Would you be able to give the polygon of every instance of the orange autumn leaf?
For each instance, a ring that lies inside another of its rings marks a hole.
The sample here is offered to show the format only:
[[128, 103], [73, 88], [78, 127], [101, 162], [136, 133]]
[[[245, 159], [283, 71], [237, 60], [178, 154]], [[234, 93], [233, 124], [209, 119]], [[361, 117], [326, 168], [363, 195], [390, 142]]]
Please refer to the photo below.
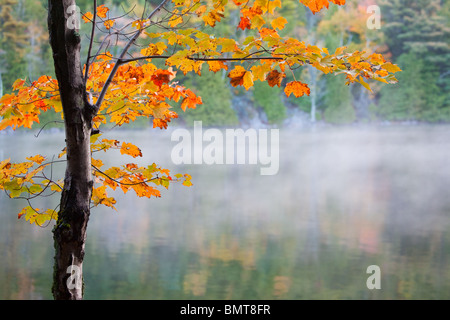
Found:
[[203, 104], [201, 97], [195, 95], [191, 90], [187, 89], [185, 92], [187, 96], [184, 98], [181, 104], [181, 107], [184, 112], [187, 109], [185, 108], [190, 108], [195, 109], [197, 104]]
[[345, 0], [300, 0], [300, 4], [301, 3], [308, 7], [314, 14], [320, 11], [324, 8], [328, 8], [329, 6], [329, 2], [332, 2], [338, 5], [343, 5], [345, 4]]
[[384, 77], [389, 75], [389, 73], [385, 70], [379, 70], [375, 72], [375, 73], [381, 77]]
[[18, 90], [23, 87], [24, 83], [25, 85], [25, 80], [23, 79], [17, 79], [13, 84], [13, 90]]
[[97, 55], [96, 59], [99, 60], [108, 61], [112, 59], [113, 57], [111, 53], [109, 52], [104, 52], [106, 53], [101, 53]]
[[224, 62], [220, 61], [209, 61], [207, 62], [209, 66], [209, 71], [216, 72], [222, 69], [228, 70], [228, 67]]
[[103, 23], [107, 30], [109, 30], [114, 24], [114, 20], [108, 19], [110, 20], [107, 20]]
[[129, 170], [134, 170], [139, 168], [137, 164], [133, 163], [128, 163], [127, 165], [126, 163], [126, 168]]
[[156, 118], [154, 119], [153, 120], [153, 128], [157, 128], [157, 127], [161, 129], [166, 129], [167, 127], [167, 121], [166, 121], [162, 119]]
[[157, 118], [164, 119], [166, 112], [170, 107], [171, 106], [166, 103], [158, 103], [156, 104], [151, 106], [151, 113], [152, 113], [154, 118]]
[[26, 159], [34, 162], [40, 165], [44, 160], [45, 162], [45, 157], [44, 157], [40, 155], [38, 155], [31, 157], [27, 157]]
[[134, 158], [139, 157], [137, 156], [142, 157], [142, 153], [140, 149], [136, 146], [130, 143], [127, 143], [123, 142], [121, 147], [120, 152], [122, 154], [126, 154], [131, 156]]
[[168, 83], [173, 78], [170, 78], [174, 75], [171, 71], [167, 70], [160, 70], [160, 69], [156, 71], [155, 72], [151, 77], [151, 79], [157, 86], [161, 87], [164, 83]]
[[109, 10], [109, 8], [104, 5], [101, 5], [97, 7], [97, 16], [101, 18], [106, 18], [107, 14], [107, 13]]
[[296, 97], [300, 97], [304, 95], [305, 94], [310, 95], [310, 91], [309, 87], [305, 84], [299, 81], [292, 81], [287, 84], [284, 91], [287, 96], [289, 97], [291, 93]]
[[86, 23], [93, 21], [93, 14], [90, 12], [86, 12], [82, 17], [83, 21]]
[[243, 30], [248, 29], [252, 28], [251, 27], [251, 22], [249, 18], [245, 17], [241, 17], [240, 23], [238, 24], [237, 28], [239, 28]]
[[228, 75], [228, 76], [231, 80], [230, 79], [230, 84], [234, 87], [241, 85], [243, 85], [246, 89], [247, 91], [252, 85], [253, 87], [253, 75], [250, 71], [246, 71], [242, 66], [236, 66]]
[[241, 66], [236, 66], [228, 75], [228, 76], [231, 80], [230, 79], [230, 84], [234, 87], [236, 87], [243, 84], [243, 78], [246, 72], [246, 70]]
[[281, 85], [282, 80], [287, 76], [283, 73], [281, 73], [276, 70], [272, 70], [267, 76], [266, 80], [268, 81], [269, 86], [274, 87], [276, 84], [279, 88]]

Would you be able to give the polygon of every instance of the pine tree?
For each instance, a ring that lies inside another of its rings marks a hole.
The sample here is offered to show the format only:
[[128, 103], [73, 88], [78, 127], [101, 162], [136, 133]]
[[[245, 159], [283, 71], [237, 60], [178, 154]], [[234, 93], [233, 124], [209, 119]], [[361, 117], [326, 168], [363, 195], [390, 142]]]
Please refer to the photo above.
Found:
[[[398, 77], [404, 80], [397, 89], [389, 88], [384, 88], [381, 95], [381, 113], [390, 118], [401, 120], [410, 118], [413, 114], [418, 116], [417, 120], [435, 121], [450, 120], [450, 95], [449, 91], [450, 85], [450, 45], [448, 41], [450, 37], [450, 27], [441, 0], [401, 0], [387, 1], [383, 0], [381, 3], [384, 20], [383, 30], [386, 37], [386, 41], [394, 60], [406, 72]], [[395, 90], [396, 100], [388, 99], [395, 93], [391, 90]], [[401, 108], [394, 111], [394, 106]], [[389, 114], [388, 110], [394, 113]]]
[[14, 9], [17, 4], [17, 0], [0, 0], [0, 52], [4, 52], [3, 57], [4, 65], [0, 72], [2, 73], [3, 87], [4, 91], [10, 91], [12, 85], [17, 78], [26, 76], [24, 57], [26, 53], [26, 46], [28, 42], [27, 36], [24, 31], [25, 31], [27, 24], [24, 22], [18, 20], [14, 13]]

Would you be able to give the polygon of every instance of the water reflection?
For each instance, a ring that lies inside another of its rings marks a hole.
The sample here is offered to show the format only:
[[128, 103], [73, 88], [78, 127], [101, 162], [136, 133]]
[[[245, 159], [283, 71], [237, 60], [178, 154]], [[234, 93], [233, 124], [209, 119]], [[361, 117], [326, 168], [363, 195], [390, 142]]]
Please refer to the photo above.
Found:
[[[170, 131], [114, 132], [119, 138], [143, 146], [144, 163], [155, 162], [176, 172], [189, 173], [193, 176], [194, 187], [188, 188], [175, 184], [159, 199], [138, 199], [131, 195], [118, 200], [117, 212], [99, 207], [92, 213], [88, 234], [85, 265], [86, 299], [446, 299], [450, 298], [449, 246], [450, 170], [448, 164], [450, 157], [449, 126], [400, 127], [329, 129], [321, 128], [314, 131], [282, 131], [280, 138], [280, 170], [276, 176], [260, 176], [258, 166], [243, 165], [199, 166], [173, 166], [170, 160]], [[51, 240], [51, 227], [43, 229], [30, 226], [16, 218], [20, 203], [8, 200], [2, 195], [0, 199], [1, 216], [0, 233], [0, 299], [50, 299], [53, 246]], [[44, 134], [36, 140], [23, 135], [0, 136], [0, 149], [13, 153], [19, 159], [40, 148], [59, 154], [62, 135]], [[368, 290], [366, 268], [373, 264], [381, 266], [381, 290]], [[116, 159], [104, 159], [112, 163]]]

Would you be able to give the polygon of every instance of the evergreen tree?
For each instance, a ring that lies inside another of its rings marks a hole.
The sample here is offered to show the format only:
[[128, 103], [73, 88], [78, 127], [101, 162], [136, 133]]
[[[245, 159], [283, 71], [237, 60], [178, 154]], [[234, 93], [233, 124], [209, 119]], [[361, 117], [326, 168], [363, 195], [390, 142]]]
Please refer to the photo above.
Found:
[[352, 105], [352, 97], [350, 87], [345, 85], [342, 78], [334, 77], [328, 77], [326, 80], [327, 89], [327, 93], [324, 98], [324, 104], [325, 109], [323, 114], [324, 120], [330, 123], [339, 124], [346, 124], [354, 122], [356, 119], [356, 115], [355, 110]]
[[203, 126], [233, 126], [238, 124], [238, 120], [235, 112], [232, 108], [231, 101], [231, 93], [225, 77], [223, 77], [221, 73], [214, 73], [203, 70], [201, 77], [193, 77], [187, 82], [192, 89], [202, 98], [203, 104], [196, 107], [197, 108], [185, 113], [180, 112], [187, 125], [193, 125], [193, 121], [202, 121]]
[[436, 82], [437, 76], [436, 72], [431, 72], [426, 63], [413, 53], [401, 55], [397, 62], [404, 71], [398, 75], [399, 83], [388, 89], [383, 88], [381, 92], [379, 114], [384, 118], [390, 120], [421, 120], [433, 122], [437, 121], [450, 120], [449, 108], [442, 107], [444, 103], [445, 96], [441, 94], [441, 90]]
[[27, 35], [25, 33], [27, 23], [19, 21], [14, 11], [16, 8], [17, 0], [0, 0], [0, 53], [1, 51], [4, 64], [2, 69], [0, 69], [4, 92], [9, 92], [14, 81], [18, 78], [26, 76], [26, 66], [24, 62], [24, 57], [26, 53], [26, 46], [28, 43]]
[[450, 72], [450, 45], [448, 40], [450, 36], [450, 27], [448, 21], [448, 13], [443, 6], [443, 2], [438, 0], [402, 0], [386, 1], [381, 2], [385, 22], [383, 29], [386, 36], [386, 42], [393, 56], [394, 61], [405, 71], [399, 77], [400, 83], [395, 88], [382, 88], [380, 104], [380, 113], [389, 119], [394, 119], [398, 120], [411, 119], [430, 121], [437, 121], [450, 120]]
[[286, 108], [282, 100], [282, 96], [283, 92], [282, 88], [276, 87], [272, 88], [265, 82], [256, 82], [254, 85], [254, 89], [253, 93], [254, 99], [256, 106], [262, 107], [267, 117], [268, 123], [279, 123], [286, 118]]

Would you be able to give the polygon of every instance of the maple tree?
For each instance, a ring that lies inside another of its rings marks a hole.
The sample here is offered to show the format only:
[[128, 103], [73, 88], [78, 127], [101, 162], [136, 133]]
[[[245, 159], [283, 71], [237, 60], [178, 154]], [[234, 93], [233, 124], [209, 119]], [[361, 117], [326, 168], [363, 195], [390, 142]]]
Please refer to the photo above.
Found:
[[[55, 299], [82, 299], [82, 288], [69, 288], [66, 284], [68, 277], [67, 268], [73, 265], [82, 268], [86, 232], [91, 206], [103, 205], [114, 208], [116, 200], [108, 195], [108, 190], [134, 191], [138, 197], [161, 197], [159, 187], [168, 188], [171, 183], [178, 181], [187, 186], [192, 186], [191, 175], [171, 172], [154, 164], [144, 167], [131, 163], [107, 168], [96, 154], [116, 149], [122, 154], [133, 158], [142, 157], [141, 149], [131, 143], [102, 137], [101, 127], [111, 122], [115, 126], [121, 126], [143, 116], [152, 120], [154, 128], [166, 129], [170, 121], [179, 116], [172, 108], [178, 104], [183, 111], [202, 105], [202, 99], [195, 92], [176, 81], [177, 74], [227, 71], [230, 83], [233, 87], [242, 86], [248, 91], [256, 81], [267, 82], [270, 87], [284, 87], [285, 95], [299, 97], [310, 94], [309, 85], [295, 79], [295, 70], [300, 67], [310, 66], [326, 74], [345, 74], [347, 84], [357, 82], [370, 90], [367, 80], [372, 79], [386, 83], [396, 83], [395, 73], [401, 70], [378, 54], [367, 54], [363, 51], [345, 52], [345, 47], [338, 48], [334, 53], [294, 38], [282, 37], [278, 33], [289, 22], [277, 12], [282, 6], [281, 0], [228, 1], [224, 0], [162, 0], [157, 6], [145, 8], [140, 19], [131, 19], [129, 15], [110, 17], [109, 8], [94, 1], [92, 11], [82, 13], [82, 22], [91, 25], [90, 39], [86, 61], [83, 66], [80, 51], [80, 36], [72, 21], [71, 6], [77, 5], [75, 0], [49, 0], [48, 15], [49, 38], [53, 53], [56, 79], [44, 75], [32, 82], [19, 78], [13, 85], [13, 92], [0, 98], [0, 129], [25, 127], [30, 128], [39, 121], [40, 114], [50, 110], [60, 113], [65, 125], [66, 147], [56, 160], [39, 155], [30, 156], [23, 163], [13, 163], [9, 158], [0, 162], [0, 187], [12, 198], [25, 198], [29, 204], [18, 213], [19, 218], [41, 226], [57, 220], [53, 231], [56, 251], [53, 290]], [[234, 39], [215, 36], [214, 31], [215, 24], [225, 21], [229, 8], [240, 11], [240, 20], [235, 29], [252, 31], [241, 43]], [[33, 206], [33, 198], [59, 192], [61, 200], [57, 208], [40, 209]], [[332, 3], [343, 6], [346, 0], [299, 0], [315, 14]], [[66, 162], [66, 176], [56, 180], [47, 170], [56, 162]], [[103, 32], [94, 54], [95, 34]], [[287, 73], [291, 73], [294, 80], [282, 85]], [[138, 44], [138, 40], [145, 40], [146, 45]], [[111, 50], [114, 45], [120, 50]]]

